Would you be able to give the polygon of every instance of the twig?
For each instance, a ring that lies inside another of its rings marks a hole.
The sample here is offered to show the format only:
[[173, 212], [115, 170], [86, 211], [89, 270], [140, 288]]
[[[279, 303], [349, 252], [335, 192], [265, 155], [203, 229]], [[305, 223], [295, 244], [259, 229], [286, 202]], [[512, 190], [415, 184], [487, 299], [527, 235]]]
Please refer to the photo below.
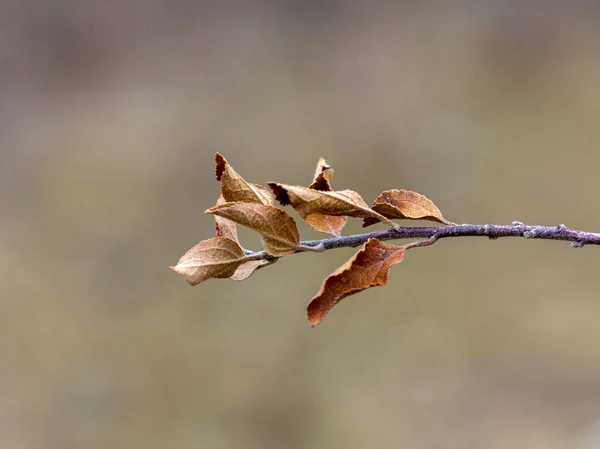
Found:
[[[376, 238], [383, 241], [407, 238], [424, 238], [429, 240], [414, 242], [410, 247], [428, 246], [443, 238], [456, 237], [486, 237], [493, 239], [504, 237], [521, 237], [529, 239], [561, 240], [571, 242], [571, 246], [577, 248], [587, 245], [600, 245], [600, 234], [571, 229], [562, 224], [553, 227], [543, 226], [531, 226], [518, 222], [514, 222], [510, 225], [484, 225], [462, 224], [433, 227], [402, 227], [379, 231], [348, 236], [336, 237], [327, 239], [303, 241], [301, 245], [309, 247], [318, 247], [323, 250], [345, 247], [357, 247], [363, 244], [370, 238]], [[252, 259], [258, 259], [273, 260], [278, 258], [263, 251], [252, 253]]]

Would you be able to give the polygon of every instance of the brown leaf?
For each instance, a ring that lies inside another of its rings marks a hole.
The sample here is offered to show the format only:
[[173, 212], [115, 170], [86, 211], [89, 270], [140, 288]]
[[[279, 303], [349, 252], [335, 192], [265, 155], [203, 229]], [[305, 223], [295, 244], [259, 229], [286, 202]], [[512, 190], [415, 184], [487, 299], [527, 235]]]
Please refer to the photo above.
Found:
[[[304, 218], [307, 224], [316, 231], [328, 233], [337, 237], [341, 236], [341, 231], [347, 222], [347, 216], [340, 216], [324, 215], [319, 213], [315, 213]], [[329, 181], [330, 181], [333, 175], [334, 171], [327, 163], [324, 158], [320, 157], [315, 172], [313, 183], [307, 188], [322, 191], [333, 191]]]
[[[229, 238], [239, 243], [237, 232], [237, 227], [235, 222], [219, 216], [214, 216], [215, 221], [216, 235], [218, 237], [224, 237]], [[217, 201], [216, 205], [221, 205], [226, 203], [226, 201], [222, 194]]]
[[231, 166], [220, 153], [216, 153], [215, 158], [215, 173], [217, 181], [221, 181], [221, 189], [222, 195], [226, 202], [240, 202], [257, 203], [269, 205], [274, 205], [274, 200], [272, 194], [268, 189], [260, 185], [247, 183]]
[[256, 270], [261, 268], [272, 263], [272, 262], [262, 259], [264, 260], [250, 260], [245, 262], [236, 269], [235, 273], [229, 278], [235, 281], [241, 281], [246, 279], [252, 275]]
[[307, 221], [310, 216], [314, 214], [319, 214], [337, 216], [347, 216], [363, 218], [368, 217], [372, 217], [385, 222], [394, 227], [397, 227], [397, 225], [370, 208], [358, 193], [350, 190], [334, 191], [329, 191], [325, 192], [303, 187], [295, 186], [291, 186], [272, 182], [268, 184], [273, 191], [277, 200], [284, 206], [290, 204], [298, 212], [301, 217]]
[[332, 307], [345, 297], [359, 292], [373, 286], [382, 286], [387, 284], [387, 277], [390, 267], [402, 261], [404, 256], [405, 248], [387, 244], [371, 237], [353, 257], [328, 277], [318, 293], [309, 303], [307, 309], [307, 319], [313, 328], [321, 322]]
[[333, 190], [330, 185], [329, 181], [330, 181], [332, 177], [334, 172], [332, 168], [328, 165], [324, 158], [321, 157], [318, 162], [314, 177], [313, 182], [309, 187], [311, 189], [323, 191], [329, 191]]
[[[384, 191], [376, 198], [371, 207], [374, 210], [384, 216], [391, 219], [422, 219], [435, 221], [447, 224], [453, 224], [444, 219], [440, 211], [433, 202], [423, 195], [410, 191], [393, 189], [395, 190]], [[367, 227], [380, 221], [373, 217], [366, 217], [363, 221], [363, 227]]]
[[273, 206], [253, 203], [234, 202], [212, 207], [204, 212], [226, 218], [251, 229], [259, 233], [265, 250], [270, 254], [276, 256], [285, 256], [304, 248], [299, 245], [300, 239], [299, 233], [295, 222], [286, 212]]
[[188, 251], [181, 257], [176, 266], [169, 267], [174, 271], [183, 276], [190, 285], [195, 285], [210, 278], [227, 278], [233, 275], [241, 264], [245, 261], [244, 252], [237, 242], [228, 238], [220, 237], [215, 237], [210, 239], [202, 241]]
[[347, 216], [340, 216], [324, 215], [319, 213], [315, 213], [304, 217], [305, 222], [312, 228], [317, 231], [327, 233], [340, 238], [342, 228], [344, 227], [347, 221]]
[[260, 200], [261, 203], [266, 205], [273, 206], [275, 205], [275, 200], [273, 195], [269, 189], [261, 185], [257, 184], [250, 184], [250, 186]]

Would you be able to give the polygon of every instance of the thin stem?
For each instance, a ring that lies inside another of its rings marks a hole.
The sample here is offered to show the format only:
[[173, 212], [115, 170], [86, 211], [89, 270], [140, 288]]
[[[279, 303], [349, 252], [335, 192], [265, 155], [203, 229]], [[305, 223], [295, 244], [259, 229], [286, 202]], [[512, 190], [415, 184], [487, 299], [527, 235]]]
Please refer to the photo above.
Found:
[[[300, 245], [308, 247], [319, 247], [322, 251], [326, 250], [344, 247], [356, 247], [361, 245], [371, 238], [375, 238], [382, 241], [409, 238], [424, 238], [429, 240], [414, 243], [411, 247], [422, 246], [428, 246], [443, 238], [456, 237], [487, 237], [491, 239], [506, 237], [521, 237], [529, 239], [561, 240], [571, 242], [571, 247], [581, 247], [585, 245], [600, 245], [600, 234], [571, 229], [562, 224], [553, 227], [543, 226], [531, 226], [518, 222], [514, 222], [510, 225], [489, 225], [457, 224], [435, 227], [401, 227], [367, 233], [317, 240], [302, 241]], [[253, 259], [273, 260], [278, 258], [267, 254], [264, 250], [252, 254]]]

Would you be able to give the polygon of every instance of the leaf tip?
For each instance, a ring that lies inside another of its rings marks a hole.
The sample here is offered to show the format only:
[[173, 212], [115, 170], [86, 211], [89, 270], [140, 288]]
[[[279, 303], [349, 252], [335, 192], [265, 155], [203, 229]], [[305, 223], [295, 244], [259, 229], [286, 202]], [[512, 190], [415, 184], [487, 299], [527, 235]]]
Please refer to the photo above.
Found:
[[273, 182], [269, 182], [268, 184], [274, 194], [276, 198], [282, 206], [286, 206], [292, 203], [291, 202], [287, 191], [284, 187], [277, 183]]
[[315, 190], [322, 191], [333, 191], [329, 182], [333, 175], [333, 170], [323, 157], [320, 157], [315, 172], [313, 181], [308, 188]]
[[326, 314], [320, 313], [319, 309], [311, 306], [313, 303], [312, 301], [307, 307], [307, 311], [306, 318], [310, 326], [314, 328], [320, 324], [323, 320]]
[[362, 227], [365, 228], [374, 224], [379, 223], [377, 222], [381, 221], [373, 217], [365, 217], [364, 219], [363, 217]]
[[332, 191], [331, 184], [330, 186], [329, 182], [323, 174], [319, 174], [308, 188], [315, 190], [322, 191]]
[[225, 170], [227, 163], [226, 159], [218, 152], [215, 155], [215, 173], [216, 179], [217, 181], [221, 181], [222, 176]]
[[200, 283], [202, 281], [198, 280], [192, 280], [192, 279], [184, 270], [180, 270], [177, 266], [169, 266], [170, 269], [176, 273], [184, 278], [189, 285], [194, 286]]

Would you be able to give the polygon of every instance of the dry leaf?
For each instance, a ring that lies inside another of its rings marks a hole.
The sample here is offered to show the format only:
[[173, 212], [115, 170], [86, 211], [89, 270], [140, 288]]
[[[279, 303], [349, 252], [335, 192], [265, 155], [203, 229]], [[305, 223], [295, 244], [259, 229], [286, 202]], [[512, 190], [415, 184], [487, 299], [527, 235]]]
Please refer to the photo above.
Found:
[[359, 292], [373, 286], [382, 286], [387, 284], [387, 277], [390, 267], [402, 261], [404, 256], [405, 248], [387, 244], [371, 237], [352, 258], [339, 268], [326, 279], [321, 289], [308, 305], [307, 310], [307, 319], [313, 327], [321, 322], [332, 307], [345, 297]]
[[226, 202], [239, 202], [258, 203], [268, 205], [274, 205], [274, 200], [272, 194], [268, 189], [260, 185], [247, 183], [231, 166], [220, 153], [216, 153], [215, 158], [215, 173], [217, 181], [221, 181], [221, 189], [222, 195]]
[[344, 227], [347, 221], [347, 216], [339, 216], [325, 215], [318, 213], [312, 214], [304, 218], [305, 222], [316, 231], [328, 233], [336, 237], [340, 237], [342, 228]]
[[299, 245], [300, 239], [299, 232], [295, 222], [286, 212], [273, 206], [269, 206], [261, 204], [251, 203], [234, 202], [212, 207], [204, 212], [226, 218], [251, 229], [259, 233], [265, 250], [270, 254], [274, 256], [283, 256], [291, 254], [304, 247]]
[[[384, 216], [391, 219], [422, 219], [440, 222], [446, 224], [452, 223], [444, 219], [440, 211], [434, 203], [425, 196], [415, 192], [404, 190], [395, 190], [384, 191], [376, 198], [371, 207], [374, 210]], [[366, 217], [363, 221], [363, 227], [369, 226], [380, 221], [373, 217]]]
[[333, 190], [330, 185], [329, 181], [330, 181], [332, 177], [334, 172], [332, 168], [328, 165], [324, 158], [321, 157], [318, 162], [313, 181], [309, 188], [312, 189], [322, 191], [329, 191]]
[[[328, 233], [337, 237], [341, 236], [341, 231], [347, 222], [347, 216], [335, 216], [316, 213], [304, 218], [307, 224], [316, 231]], [[322, 191], [333, 191], [329, 181], [330, 181], [333, 175], [334, 171], [327, 163], [324, 158], [320, 157], [315, 172], [313, 183], [307, 188]]]
[[269, 189], [261, 185], [257, 184], [250, 184], [250, 186], [260, 200], [261, 203], [266, 205], [273, 206], [275, 205], [275, 200], [273, 195]]
[[[216, 236], [229, 238], [237, 242], [239, 242], [237, 234], [237, 228], [236, 223], [232, 221], [222, 217], [214, 216], [215, 220]], [[227, 203], [223, 196], [222, 194], [217, 201], [216, 205], [221, 205]]]
[[308, 222], [310, 216], [314, 214], [319, 214], [337, 216], [347, 216], [363, 218], [368, 217], [372, 217], [380, 221], [384, 221], [394, 227], [397, 227], [397, 225], [370, 208], [358, 193], [350, 190], [334, 191], [329, 191], [325, 192], [303, 187], [295, 186], [291, 186], [272, 182], [267, 184], [273, 191], [277, 200], [284, 206], [290, 204], [299, 214], [302, 218]]
[[241, 281], [246, 279], [252, 275], [256, 270], [261, 268], [272, 263], [272, 262], [262, 259], [264, 260], [250, 260], [243, 263], [239, 266], [235, 272], [230, 278], [235, 281]]
[[188, 251], [181, 257], [176, 266], [170, 268], [179, 274], [183, 276], [190, 285], [195, 285], [209, 278], [228, 278], [234, 274], [238, 268], [245, 260], [244, 252], [238, 243], [232, 239], [221, 237], [215, 237], [210, 239], [202, 241]]

